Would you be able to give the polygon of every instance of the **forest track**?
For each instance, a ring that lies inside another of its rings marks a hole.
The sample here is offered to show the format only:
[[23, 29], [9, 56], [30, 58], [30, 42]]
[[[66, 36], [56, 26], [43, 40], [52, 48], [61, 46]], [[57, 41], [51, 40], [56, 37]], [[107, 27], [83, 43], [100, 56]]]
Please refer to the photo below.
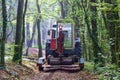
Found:
[[41, 71], [43, 72], [38, 72], [38, 73], [33, 75], [29, 80], [98, 80], [97, 76], [96, 75], [92, 75], [92, 74], [86, 71], [84, 71], [70, 72], [61, 70], [57, 70], [55, 71], [45, 72]]
[[[33, 74], [29, 77], [30, 78], [25, 80], [98, 80], [98, 77], [97, 76], [92, 74], [92, 73], [89, 72], [84, 70], [82, 71], [72, 71], [58, 70], [43, 72], [45, 71], [39, 71], [37, 65], [36, 67], [36, 63], [30, 60], [31, 61], [30, 64], [32, 62], [34, 64], [31, 65], [35, 73], [36, 74]], [[30, 52], [32, 49], [35, 53], [36, 52], [39, 50], [34, 50], [34, 48], [30, 48]], [[45, 55], [45, 51], [43, 49], [43, 55]]]
[[[31, 56], [31, 58], [28, 58], [24, 57], [23, 60], [23, 65], [20, 65], [12, 63], [8, 63], [6, 64], [7, 68], [10, 73], [12, 72], [12, 75], [8, 74], [6, 71], [2, 70], [0, 70], [0, 80], [98, 80], [98, 76], [93, 74], [92, 73], [85, 70], [79, 71], [72, 71], [58, 70], [50, 71], [44, 72], [46, 71], [40, 71], [38, 70], [38, 66], [36, 65], [37, 61], [38, 60], [33, 58], [38, 58], [36, 54], [37, 54], [38, 50], [34, 50], [33, 47], [31, 50], [33, 50], [30, 54], [33, 54], [35, 52], [36, 57]], [[44, 52], [46, 51], [43, 51], [43, 54], [45, 54]]]

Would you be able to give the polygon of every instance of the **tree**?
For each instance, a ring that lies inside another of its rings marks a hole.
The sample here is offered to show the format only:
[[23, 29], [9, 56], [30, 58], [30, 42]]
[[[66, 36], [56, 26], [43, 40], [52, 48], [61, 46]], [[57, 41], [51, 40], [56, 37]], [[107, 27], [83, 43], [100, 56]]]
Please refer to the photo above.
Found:
[[41, 17], [42, 19], [41, 12], [39, 2], [38, 1], [40, 0], [36, 0], [36, 2], [37, 10], [39, 14], [37, 20], [37, 24], [38, 36], [38, 44], [39, 50], [38, 57], [42, 57], [42, 50], [41, 37], [40, 27]]
[[119, 33], [120, 29], [119, 25], [120, 27], [120, 23], [118, 23], [119, 19], [119, 17], [118, 10], [113, 10], [118, 7], [118, 5], [116, 1], [108, 0], [104, 0], [105, 2], [111, 4], [112, 6], [108, 9], [110, 10], [106, 11], [107, 19], [106, 18], [107, 22], [106, 28], [107, 28], [109, 32], [109, 35], [110, 39], [109, 37], [110, 43], [110, 47], [112, 59], [112, 63], [113, 63], [117, 64], [117, 56], [120, 56], [116, 54], [120, 52], [119, 46], [120, 48], [120, 42], [119, 44], [120, 37]]
[[22, 53], [21, 49], [22, 50], [21, 48], [22, 44], [21, 46], [22, 39], [22, 35], [23, 21], [23, 10], [24, 0], [19, 0], [18, 3], [17, 16], [16, 30], [15, 44], [14, 51], [13, 62], [16, 62], [21, 64], [22, 60], [21, 61], [22, 57], [21, 55], [22, 55], [21, 51]]
[[[21, 51], [20, 49], [21, 52], [19, 53], [22, 53], [23, 47], [25, 40], [25, 19], [27, 8], [28, 0], [26, 0], [25, 3], [25, 5], [23, 15], [23, 24], [22, 31], [23, 29], [22, 34], [22, 38], [21, 47]], [[22, 54], [20, 56], [22, 59]]]
[[64, 0], [60, 1], [61, 9], [61, 16], [64, 20], [65, 16], [65, 12], [64, 8], [65, 10], [64, 5], [64, 1], [62, 1]]
[[[91, 22], [92, 30], [92, 34], [94, 38], [94, 39], [97, 43], [98, 41], [97, 35], [98, 37], [97, 32], [97, 10], [96, 6], [91, 5], [91, 7], [90, 5], [92, 15], [91, 16]], [[99, 62], [98, 61], [98, 55], [99, 51], [98, 47], [94, 42], [93, 44], [93, 48], [95, 60], [95, 63]], [[95, 3], [96, 3], [96, 0], [90, 0], [91, 4], [92, 2]], [[94, 17], [93, 18], [93, 16], [94, 16]]]
[[0, 41], [1, 45], [0, 43], [0, 69], [2, 66], [2, 69], [5, 65], [5, 59], [4, 61], [5, 53], [5, 47], [6, 37], [6, 33], [7, 21], [7, 17], [6, 4], [6, 0], [2, 0], [2, 11], [3, 21], [2, 34], [2, 39]]
[[33, 24], [33, 30], [32, 28], [33, 32], [32, 30], [32, 36], [30, 40], [26, 42], [28, 43], [26, 53], [25, 55], [28, 56], [28, 53], [29, 47], [32, 47], [32, 43], [35, 35], [37, 25], [36, 27], [36, 23], [37, 23], [36, 20]]

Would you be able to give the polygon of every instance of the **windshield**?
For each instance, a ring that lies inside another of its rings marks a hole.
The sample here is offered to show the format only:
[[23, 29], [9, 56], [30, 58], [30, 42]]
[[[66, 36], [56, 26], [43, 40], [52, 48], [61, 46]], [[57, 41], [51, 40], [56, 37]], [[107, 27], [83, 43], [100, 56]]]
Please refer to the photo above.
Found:
[[[58, 23], [58, 26], [62, 25], [64, 27], [62, 28], [64, 35], [64, 48], [72, 48], [73, 46], [73, 25], [72, 27], [71, 23]], [[59, 28], [58, 31], [59, 33]]]

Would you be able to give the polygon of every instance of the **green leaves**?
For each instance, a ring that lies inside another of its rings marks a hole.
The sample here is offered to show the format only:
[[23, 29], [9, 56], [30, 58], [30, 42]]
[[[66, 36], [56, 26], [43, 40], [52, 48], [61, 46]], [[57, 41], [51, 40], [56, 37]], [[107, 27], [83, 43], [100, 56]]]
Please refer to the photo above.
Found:
[[91, 6], [93, 6], [97, 7], [97, 10], [104, 11], [118, 11], [118, 7], [114, 7], [116, 6], [113, 4], [111, 4], [103, 2], [96, 3], [92, 2], [89, 2], [90, 7]]

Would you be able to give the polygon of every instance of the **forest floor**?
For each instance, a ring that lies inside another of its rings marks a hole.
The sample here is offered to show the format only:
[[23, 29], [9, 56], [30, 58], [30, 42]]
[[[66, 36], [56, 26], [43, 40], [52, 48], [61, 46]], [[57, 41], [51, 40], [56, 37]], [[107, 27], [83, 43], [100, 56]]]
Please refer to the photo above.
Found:
[[38, 52], [36, 51], [38, 50], [35, 50], [33, 51], [32, 48], [31, 49], [33, 52], [30, 53], [32, 53], [32, 58], [31, 56], [28, 58], [23, 58], [23, 65], [17, 65], [13, 63], [9, 62], [10, 63], [6, 63], [6, 66], [7, 70], [0, 70], [0, 80], [98, 80], [98, 75], [95, 75], [90, 72], [86, 71], [88, 70], [77, 71], [71, 72], [62, 70], [50, 71], [48, 72], [38, 71], [38, 67], [36, 65], [37, 60], [33, 58], [36, 57], [36, 53], [33, 55], [34, 52]]

